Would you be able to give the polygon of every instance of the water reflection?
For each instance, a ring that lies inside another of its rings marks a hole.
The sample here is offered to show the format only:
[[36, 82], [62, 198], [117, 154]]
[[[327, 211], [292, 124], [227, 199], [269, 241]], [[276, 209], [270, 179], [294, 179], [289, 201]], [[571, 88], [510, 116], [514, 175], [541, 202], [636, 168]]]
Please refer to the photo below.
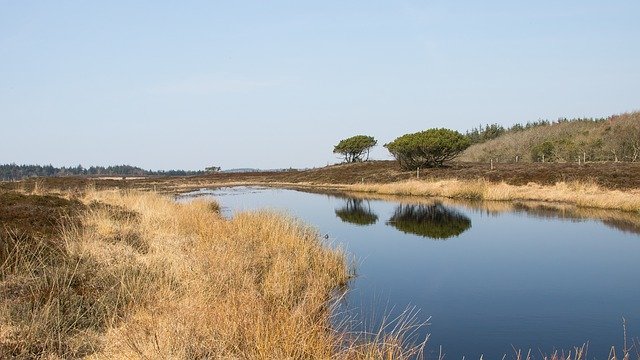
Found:
[[[498, 217], [507, 214], [523, 214], [529, 217], [551, 220], [555, 219], [573, 222], [598, 221], [607, 227], [631, 234], [640, 234], [640, 217], [637, 212], [620, 211], [605, 209], [578, 207], [567, 204], [536, 201], [519, 201], [515, 202], [501, 201], [472, 201], [437, 198], [438, 202], [449, 208], [459, 208], [494, 217]], [[341, 199], [347, 195], [356, 198], [360, 198], [368, 200], [379, 200], [387, 202], [397, 202], [416, 204], [433, 204], [434, 198], [371, 194], [367, 193], [365, 198], [361, 193], [348, 192], [340, 196]]]
[[348, 198], [344, 207], [335, 210], [335, 215], [344, 222], [352, 223], [353, 224], [363, 226], [371, 225], [377, 223], [378, 217], [371, 209], [369, 201], [366, 201], [368, 206], [364, 207], [364, 200], [352, 198]]
[[591, 219], [597, 219], [607, 226], [626, 233], [640, 234], [640, 218], [635, 213], [597, 209], [581, 208], [571, 207], [565, 208], [559, 205], [539, 204], [531, 205], [523, 203], [515, 203], [510, 210], [517, 213], [525, 213], [530, 216], [548, 219], [559, 219], [573, 221], [583, 221]]
[[390, 225], [403, 232], [417, 235], [434, 239], [444, 240], [458, 235], [471, 228], [471, 220], [463, 214], [440, 203], [435, 203], [430, 205], [408, 205], [402, 204], [397, 207], [392, 217], [387, 221], [387, 225]]

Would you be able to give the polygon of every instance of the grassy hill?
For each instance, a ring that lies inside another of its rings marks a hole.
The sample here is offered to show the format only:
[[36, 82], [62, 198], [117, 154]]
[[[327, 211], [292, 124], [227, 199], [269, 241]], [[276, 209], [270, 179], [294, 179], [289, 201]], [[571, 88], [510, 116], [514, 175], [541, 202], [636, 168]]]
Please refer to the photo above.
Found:
[[516, 127], [493, 139], [472, 145], [460, 157], [460, 161], [477, 162], [489, 162], [492, 158], [494, 162], [580, 162], [607, 161], [640, 161], [640, 112], [632, 112], [600, 119], [578, 119], [568, 120], [564, 119], [528, 128]]

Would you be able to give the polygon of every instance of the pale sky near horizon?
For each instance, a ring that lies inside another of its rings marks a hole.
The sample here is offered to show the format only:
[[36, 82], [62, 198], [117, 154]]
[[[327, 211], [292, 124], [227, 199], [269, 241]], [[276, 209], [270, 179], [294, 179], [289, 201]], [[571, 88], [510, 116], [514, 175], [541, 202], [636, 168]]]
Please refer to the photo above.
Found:
[[640, 109], [640, 1], [547, 1], [188, 1], [0, 1], [0, 163], [52, 164], [56, 166], [131, 164], [148, 169], [202, 169], [207, 166], [268, 168], [321, 166], [339, 161], [331, 150], [340, 139], [359, 134], [373, 135], [380, 143], [371, 155], [378, 159], [390, 158], [382, 145], [403, 134], [441, 126], [463, 131], [481, 124], [522, 122], [563, 117], [600, 117]]

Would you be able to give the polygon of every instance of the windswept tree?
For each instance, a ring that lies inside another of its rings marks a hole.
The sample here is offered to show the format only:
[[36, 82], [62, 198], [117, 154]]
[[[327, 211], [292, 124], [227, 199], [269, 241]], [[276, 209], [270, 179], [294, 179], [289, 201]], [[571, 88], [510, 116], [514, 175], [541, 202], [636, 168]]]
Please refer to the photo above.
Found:
[[377, 143], [377, 140], [370, 136], [362, 135], [357, 135], [346, 139], [341, 140], [334, 148], [333, 153], [340, 154], [343, 158], [345, 162], [359, 162], [368, 160], [370, 149], [374, 147]]
[[406, 169], [415, 169], [421, 167], [435, 167], [442, 166], [444, 162], [452, 160], [468, 147], [470, 146], [470, 142], [468, 138], [456, 131], [443, 128], [438, 128], [400, 136], [390, 143], [384, 145], [388, 150], [399, 162], [402, 167]]

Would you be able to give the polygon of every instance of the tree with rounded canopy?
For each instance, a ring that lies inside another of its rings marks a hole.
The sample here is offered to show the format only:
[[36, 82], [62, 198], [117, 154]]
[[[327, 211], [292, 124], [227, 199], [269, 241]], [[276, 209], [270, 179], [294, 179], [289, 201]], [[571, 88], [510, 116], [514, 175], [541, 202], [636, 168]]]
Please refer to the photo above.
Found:
[[468, 147], [470, 146], [470, 140], [458, 132], [453, 130], [442, 128], [438, 128], [410, 134], [406, 134], [397, 138], [390, 143], [384, 145], [388, 150], [399, 162], [402, 167], [411, 170], [422, 167], [437, 167], [442, 166], [444, 162], [452, 160]]
[[377, 144], [377, 140], [370, 136], [362, 135], [357, 135], [342, 140], [336, 145], [334, 147], [333, 153], [339, 154], [343, 157], [345, 162], [359, 162], [364, 160], [368, 160], [370, 149]]

